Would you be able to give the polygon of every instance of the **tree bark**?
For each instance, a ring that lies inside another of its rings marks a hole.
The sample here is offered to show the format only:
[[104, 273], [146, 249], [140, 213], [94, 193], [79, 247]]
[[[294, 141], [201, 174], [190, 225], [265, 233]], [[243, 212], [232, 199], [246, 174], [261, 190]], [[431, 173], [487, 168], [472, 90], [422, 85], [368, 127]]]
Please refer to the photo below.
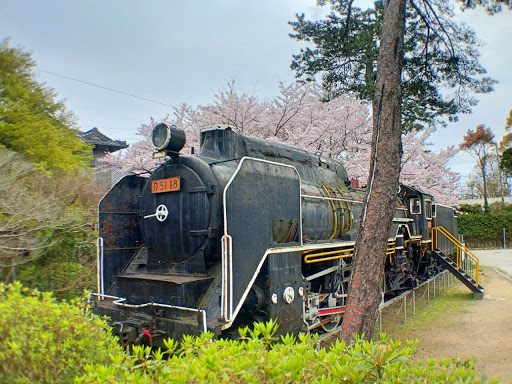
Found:
[[385, 3], [382, 36], [378, 58], [376, 88], [373, 104], [373, 129], [371, 162], [367, 189], [356, 240], [347, 305], [340, 337], [348, 342], [352, 341], [354, 334], [364, 334], [365, 339], [372, 339], [378, 314], [378, 307], [381, 300], [381, 292], [383, 288], [385, 257], [389, 232], [395, 207], [400, 169], [401, 151], [401, 78], [403, 55], [403, 47], [405, 28], [405, 0], [387, 0]]
[[488, 212], [489, 210], [488, 198], [487, 189], [486, 173], [485, 164], [481, 166], [481, 167], [483, 182], [483, 186], [484, 204], [484, 208], [485, 212]]

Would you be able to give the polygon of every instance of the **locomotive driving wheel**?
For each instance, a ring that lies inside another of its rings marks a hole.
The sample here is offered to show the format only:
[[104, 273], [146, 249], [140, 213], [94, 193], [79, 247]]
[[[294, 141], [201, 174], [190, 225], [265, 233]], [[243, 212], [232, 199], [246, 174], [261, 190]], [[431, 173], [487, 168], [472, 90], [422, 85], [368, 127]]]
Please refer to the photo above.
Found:
[[[345, 301], [345, 291], [342, 283], [341, 282], [337, 284], [337, 288], [334, 292], [329, 295], [326, 301], [326, 309], [335, 309], [340, 307], [344, 305]], [[322, 321], [322, 328], [325, 332], [330, 333], [334, 332], [338, 327], [341, 321], [343, 314], [338, 312], [328, 316], [326, 316], [326, 319]]]

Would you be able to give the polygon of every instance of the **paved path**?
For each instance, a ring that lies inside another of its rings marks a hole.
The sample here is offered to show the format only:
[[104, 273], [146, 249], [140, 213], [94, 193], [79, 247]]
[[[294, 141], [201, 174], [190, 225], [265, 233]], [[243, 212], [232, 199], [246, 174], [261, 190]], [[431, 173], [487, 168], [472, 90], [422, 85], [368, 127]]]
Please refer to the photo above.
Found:
[[495, 267], [507, 273], [512, 278], [512, 249], [493, 249], [491, 250], [475, 250], [471, 251], [479, 258], [481, 265], [486, 266], [490, 266]]

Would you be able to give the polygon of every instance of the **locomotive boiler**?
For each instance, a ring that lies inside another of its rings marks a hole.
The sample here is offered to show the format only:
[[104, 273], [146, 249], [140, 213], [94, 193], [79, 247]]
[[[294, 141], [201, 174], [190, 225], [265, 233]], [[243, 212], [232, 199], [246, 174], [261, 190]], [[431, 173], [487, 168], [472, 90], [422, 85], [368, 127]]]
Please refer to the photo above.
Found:
[[[334, 160], [299, 149], [235, 133], [229, 126], [216, 125], [202, 130], [199, 153], [191, 155], [180, 154], [185, 142], [185, 133], [175, 127], [161, 124], [153, 128], [152, 139], [158, 154], [167, 158], [148, 178], [135, 175], [125, 177], [108, 192], [99, 206], [98, 284], [94, 312], [109, 316], [122, 345], [144, 342], [156, 345], [164, 338], [176, 338], [209, 330], [218, 335], [233, 335], [238, 326], [273, 318], [278, 320], [280, 333], [316, 330], [331, 331], [339, 325], [344, 313], [356, 232], [365, 190], [352, 186], [342, 165]], [[420, 281], [438, 273], [439, 267], [429, 254], [433, 198], [411, 187], [401, 186], [398, 192], [394, 219], [390, 231], [386, 257], [385, 295], [391, 296], [413, 287]]]

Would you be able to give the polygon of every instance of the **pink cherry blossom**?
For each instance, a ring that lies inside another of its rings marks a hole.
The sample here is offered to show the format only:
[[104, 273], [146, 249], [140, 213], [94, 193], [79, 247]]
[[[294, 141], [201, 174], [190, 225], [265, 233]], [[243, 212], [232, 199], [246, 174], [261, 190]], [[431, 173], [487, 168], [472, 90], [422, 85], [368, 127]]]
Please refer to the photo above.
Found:
[[[173, 124], [187, 132], [187, 144], [182, 153], [190, 153], [190, 148], [199, 149], [199, 134], [202, 127], [213, 124], [229, 124], [237, 132], [301, 148], [339, 160], [343, 163], [350, 178], [358, 179], [363, 184], [366, 180], [368, 175], [372, 129], [370, 105], [349, 96], [344, 96], [328, 101], [323, 101], [324, 94], [320, 86], [313, 82], [287, 84], [279, 82], [279, 96], [271, 100], [261, 100], [257, 96], [238, 92], [234, 82], [229, 82], [225, 89], [215, 95], [212, 103], [194, 108], [186, 104], [174, 108], [173, 116], [167, 116], [160, 121], [170, 125]], [[458, 151], [453, 145], [436, 153], [431, 150], [432, 144], [428, 140], [434, 128], [428, 128], [423, 131], [409, 133], [403, 136], [403, 146], [402, 167], [400, 181], [404, 184], [412, 186], [433, 195], [436, 201], [448, 205], [455, 205], [458, 197], [458, 183], [461, 176], [448, 168], [447, 163]], [[158, 122], [152, 118], [150, 122], [139, 127], [137, 133], [142, 139], [120, 154], [110, 156], [108, 161], [125, 170], [140, 172], [151, 172], [161, 161], [152, 159], [154, 149], [151, 144], [151, 130]]]

